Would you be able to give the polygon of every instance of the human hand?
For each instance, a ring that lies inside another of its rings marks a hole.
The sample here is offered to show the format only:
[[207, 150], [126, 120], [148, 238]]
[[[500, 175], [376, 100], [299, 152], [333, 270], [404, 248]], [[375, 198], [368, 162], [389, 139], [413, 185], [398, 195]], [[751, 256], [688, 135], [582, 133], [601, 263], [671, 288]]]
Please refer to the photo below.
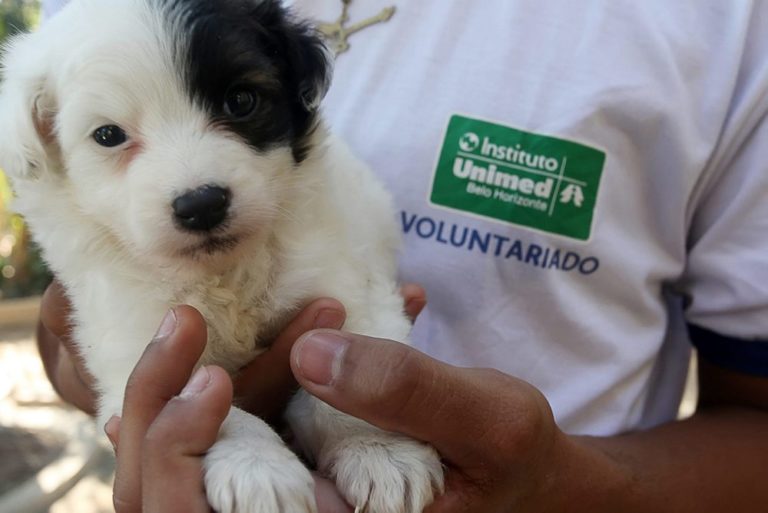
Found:
[[[202, 316], [191, 307], [182, 306], [175, 309], [169, 318], [174, 327], [171, 333], [150, 343], [131, 375], [126, 389], [122, 418], [113, 417], [104, 428], [116, 450], [117, 464], [114, 493], [114, 505], [117, 513], [210, 512], [202, 480], [203, 473], [202, 457], [215, 441], [220, 427], [230, 408], [232, 397], [232, 384], [226, 372], [218, 367], [203, 367], [190, 377], [206, 343], [206, 327]], [[343, 512], [349, 509], [330, 482], [316, 478], [316, 495], [321, 511]]]
[[202, 482], [202, 457], [215, 441], [220, 427], [230, 408], [232, 397], [232, 384], [227, 373], [219, 367], [201, 367], [190, 380], [194, 367], [205, 347], [207, 336], [205, 322], [197, 311], [189, 307], [180, 307], [168, 315], [174, 326], [172, 333], [165, 338], [157, 338], [150, 343], [132, 373], [126, 389], [122, 419], [114, 416], [104, 427], [118, 455], [113, 501], [117, 513], [210, 512]]
[[[114, 501], [117, 513], [145, 511], [209, 511], [202, 488], [201, 457], [216, 439], [216, 434], [231, 404], [232, 386], [226, 373], [215, 367], [208, 368], [208, 385], [201, 390], [189, 382], [185, 392], [181, 392], [203, 350], [207, 339], [205, 322], [195, 309], [184, 306], [175, 309], [176, 329], [166, 339], [156, 340], [150, 344], [131, 375], [124, 399], [123, 421], [115, 417], [104, 427], [118, 454]], [[306, 329], [302, 329], [329, 307], [332, 311], [338, 303], [331, 300], [319, 300], [313, 308], [305, 309], [284, 332], [285, 339], [275, 342], [287, 349], [286, 360], [292, 344]], [[315, 475], [318, 511], [332, 513], [352, 512], [330, 482]], [[408, 313], [415, 318], [425, 303], [423, 288], [412, 286], [404, 290]]]
[[[298, 337], [311, 329], [340, 327], [344, 320], [344, 311], [340, 303], [331, 299], [320, 299], [307, 306], [286, 328], [276, 340], [271, 348], [243, 370], [235, 386], [236, 393], [241, 394], [241, 403], [259, 414], [273, 417], [280, 411], [297, 386], [289, 362], [291, 347]], [[55, 281], [47, 290], [43, 299], [38, 334], [40, 349], [50, 379], [63, 398], [91, 414], [95, 409], [95, 395], [92, 388], [93, 382], [79, 357], [71, 338], [71, 325], [67, 322], [72, 308], [60, 284]], [[158, 418], [163, 398], [172, 397], [179, 392], [172, 387], [161, 394], [143, 393], [134, 398], [126, 397], [126, 404], [141, 414], [137, 416], [130, 414], [126, 430], [130, 433], [128, 445], [122, 448], [116, 487], [116, 505], [126, 505], [117, 511], [141, 511], [134, 506], [141, 503], [141, 481], [149, 479], [152, 483], [164, 483], [164, 479], [153, 470], [162, 466], [150, 466], [148, 471], [141, 467], [141, 440], [149, 431], [149, 424], [153, 418]], [[205, 324], [195, 311], [188, 320], [189, 315], [180, 315], [180, 326], [187, 326], [177, 337], [192, 339], [178, 346], [175, 354], [183, 359], [171, 358], [173, 365], [165, 371], [178, 384], [188, 377], [202, 350], [198, 343], [205, 343]], [[330, 481], [316, 477], [316, 495], [319, 512], [338, 513], [351, 511]], [[426, 294], [419, 285], [409, 284], [402, 287], [406, 314], [414, 321], [426, 304]], [[190, 408], [174, 403], [166, 414], [171, 419], [184, 418]], [[121, 437], [121, 423], [114, 419], [106, 428], [115, 445]], [[207, 423], [190, 435], [193, 439], [205, 441], [214, 424]], [[142, 362], [143, 367], [158, 358], [162, 359], [151, 344]], [[199, 397], [209, 407], [222, 393], [213, 388], [210, 397]], [[172, 434], [161, 430], [174, 422], [164, 422], [160, 424], [159, 437], [163, 440]], [[166, 482], [160, 489], [184, 491], [175, 480], [176, 486]], [[148, 386], [141, 378], [136, 378], [135, 389], [142, 390]], [[186, 325], [190, 322], [194, 323], [191, 329]], [[181, 307], [183, 313], [188, 307]]]
[[556, 426], [550, 407], [541, 393], [527, 383], [493, 370], [457, 368], [437, 361], [403, 344], [328, 330], [307, 333], [298, 340], [291, 353], [291, 365], [300, 385], [310, 393], [338, 409], [389, 431], [398, 432], [429, 443], [441, 454], [447, 467], [445, 492], [427, 509], [428, 513], [535, 511], [560, 511], [543, 506], [565, 454], [572, 450], [569, 440]]

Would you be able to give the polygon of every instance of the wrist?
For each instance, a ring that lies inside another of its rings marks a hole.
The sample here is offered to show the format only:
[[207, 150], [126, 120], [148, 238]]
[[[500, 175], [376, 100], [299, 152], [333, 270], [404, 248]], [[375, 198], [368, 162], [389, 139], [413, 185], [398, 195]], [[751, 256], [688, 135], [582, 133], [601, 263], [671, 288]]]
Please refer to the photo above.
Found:
[[567, 435], [558, 429], [554, 437], [551, 454], [549, 471], [543, 476], [541, 489], [537, 495], [539, 504], [533, 511], [557, 511], [578, 513], [625, 512], [634, 511], [631, 505], [635, 503], [635, 480], [630, 467], [620, 462], [604, 449], [603, 444], [604, 439], [592, 437]]

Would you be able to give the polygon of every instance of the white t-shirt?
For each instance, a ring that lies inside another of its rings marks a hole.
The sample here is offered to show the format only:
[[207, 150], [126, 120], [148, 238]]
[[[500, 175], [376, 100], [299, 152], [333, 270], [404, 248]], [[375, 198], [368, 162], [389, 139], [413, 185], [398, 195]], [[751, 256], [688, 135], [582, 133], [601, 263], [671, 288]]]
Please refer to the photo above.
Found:
[[[332, 127], [375, 169], [395, 196], [404, 235], [401, 278], [425, 285], [430, 302], [414, 327], [414, 345], [440, 359], [463, 366], [493, 367], [531, 382], [548, 397], [560, 426], [570, 433], [610, 434], [651, 426], [674, 418], [685, 381], [689, 349], [686, 323], [691, 323], [706, 358], [744, 370], [768, 375], [768, 150], [768, 2], [760, 0], [643, 0], [537, 0], [353, 0], [347, 27], [396, 5], [392, 20], [367, 27], [349, 37], [350, 49], [337, 59], [334, 82], [323, 109]], [[341, 12], [341, 0], [294, 0], [299, 11], [323, 23], [337, 20]]]
[[[339, 56], [324, 110], [334, 129], [372, 166], [395, 194], [405, 238], [401, 277], [425, 285], [430, 303], [415, 325], [414, 344], [434, 356], [459, 365], [494, 367], [529, 381], [544, 392], [563, 428], [573, 433], [612, 434], [674, 419], [686, 376], [689, 348], [685, 322], [749, 342], [717, 340], [716, 344], [748, 366], [756, 363], [753, 349], [763, 360], [756, 370], [768, 373], [768, 345], [753, 340], [768, 338], [768, 1], [669, 0], [537, 0], [354, 0], [349, 7], [349, 26], [396, 5], [392, 19], [349, 36], [350, 49]], [[295, 0], [297, 8], [320, 22], [336, 21], [341, 11], [341, 0]], [[491, 165], [519, 183], [487, 184]], [[530, 134], [551, 136], [588, 147], [594, 151], [563, 150], [562, 143]], [[573, 206], [580, 193], [569, 185], [582, 186], [581, 213], [561, 208], [564, 200]], [[519, 173], [520, 150], [543, 158], [525, 161], [530, 171]], [[580, 177], [582, 182], [558, 180], [564, 156], [569, 158], [564, 175]], [[540, 185], [540, 194], [525, 194], [524, 177]], [[463, 180], [468, 159], [480, 172]], [[595, 151], [604, 153], [604, 165], [595, 164]], [[488, 120], [514, 131], [475, 120]], [[547, 177], [555, 178], [547, 192]]]
[[44, 20], [48, 18], [60, 10], [63, 6], [67, 4], [69, 0], [44, 0], [42, 5], [43, 15]]

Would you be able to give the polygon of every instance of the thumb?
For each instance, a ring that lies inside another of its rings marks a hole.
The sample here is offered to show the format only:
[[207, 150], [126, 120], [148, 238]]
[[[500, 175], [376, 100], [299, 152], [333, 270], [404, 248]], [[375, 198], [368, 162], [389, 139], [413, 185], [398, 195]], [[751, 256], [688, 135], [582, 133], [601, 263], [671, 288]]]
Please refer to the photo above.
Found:
[[447, 460], [456, 464], [467, 463], [485, 455], [477, 454], [476, 436], [482, 436], [486, 426], [499, 424], [495, 420], [499, 412], [494, 411], [494, 395], [499, 396], [496, 386], [503, 375], [494, 371], [462, 369], [442, 363], [404, 344], [331, 330], [316, 330], [306, 334], [297, 341], [291, 353], [291, 367], [301, 386], [310, 393], [339, 410], [367, 421], [385, 430], [398, 432], [429, 443]]

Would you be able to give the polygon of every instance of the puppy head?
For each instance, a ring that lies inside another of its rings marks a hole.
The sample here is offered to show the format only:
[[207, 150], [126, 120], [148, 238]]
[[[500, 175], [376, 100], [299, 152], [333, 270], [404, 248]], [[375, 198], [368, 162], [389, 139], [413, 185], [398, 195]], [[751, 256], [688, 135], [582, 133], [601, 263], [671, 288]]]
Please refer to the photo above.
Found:
[[324, 47], [312, 30], [292, 19], [277, 0], [75, 0], [37, 33], [20, 37], [8, 47], [3, 62], [4, 81], [0, 97], [0, 164], [17, 183], [25, 182], [23, 202], [46, 202], [46, 198], [34, 198], [35, 182], [55, 183], [70, 210], [61, 216], [77, 215], [107, 233], [136, 256], [160, 263], [220, 261], [264, 230], [280, 212], [282, 202], [295, 182], [295, 174], [312, 149], [319, 102], [328, 87], [330, 70]]

